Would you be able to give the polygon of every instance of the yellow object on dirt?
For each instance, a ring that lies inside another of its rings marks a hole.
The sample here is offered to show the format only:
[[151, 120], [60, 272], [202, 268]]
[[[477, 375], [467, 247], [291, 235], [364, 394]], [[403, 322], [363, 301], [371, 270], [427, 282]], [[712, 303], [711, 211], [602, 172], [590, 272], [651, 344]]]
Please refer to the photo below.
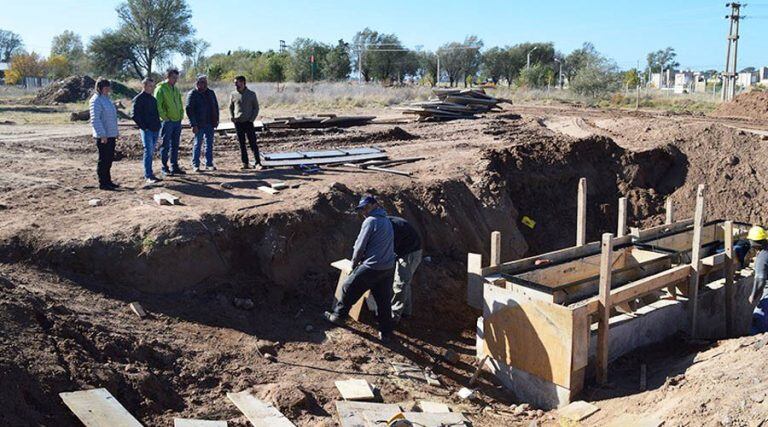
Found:
[[754, 226], [748, 231], [747, 239], [753, 241], [759, 241], [766, 240], [768, 237], [764, 228], [759, 226]]
[[411, 427], [414, 425], [409, 421], [407, 420], [402, 412], [398, 412], [398, 413], [394, 415], [387, 420], [387, 427]]
[[536, 223], [534, 220], [527, 216], [523, 216], [521, 219], [521, 222], [525, 225], [532, 229], [535, 227]]

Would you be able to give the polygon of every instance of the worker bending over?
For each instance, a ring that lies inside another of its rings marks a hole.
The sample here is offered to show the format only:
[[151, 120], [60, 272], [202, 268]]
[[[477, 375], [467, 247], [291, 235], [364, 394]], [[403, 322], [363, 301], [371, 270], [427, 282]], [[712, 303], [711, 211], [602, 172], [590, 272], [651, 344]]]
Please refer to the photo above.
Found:
[[344, 324], [352, 305], [361, 298], [366, 291], [370, 290], [377, 305], [377, 315], [379, 326], [379, 338], [385, 342], [391, 338], [392, 326], [391, 310], [392, 288], [395, 262], [393, 225], [386, 215], [386, 211], [380, 207], [372, 195], [364, 195], [355, 210], [365, 218], [355, 243], [352, 259], [353, 270], [342, 285], [342, 296], [336, 303], [332, 312], [324, 312], [325, 318], [333, 324], [340, 325]]
[[389, 215], [388, 219], [392, 222], [394, 234], [394, 251], [397, 259], [395, 267], [392, 302], [391, 306], [393, 320], [396, 325], [402, 318], [412, 316], [412, 290], [411, 283], [414, 275], [422, 259], [421, 239], [416, 229], [403, 218]]
[[756, 305], [762, 299], [768, 274], [768, 235], [762, 227], [758, 226], [754, 226], [749, 230], [747, 238], [750, 242], [750, 246], [757, 251], [754, 261], [754, 280], [753, 289], [749, 300], [751, 304]]

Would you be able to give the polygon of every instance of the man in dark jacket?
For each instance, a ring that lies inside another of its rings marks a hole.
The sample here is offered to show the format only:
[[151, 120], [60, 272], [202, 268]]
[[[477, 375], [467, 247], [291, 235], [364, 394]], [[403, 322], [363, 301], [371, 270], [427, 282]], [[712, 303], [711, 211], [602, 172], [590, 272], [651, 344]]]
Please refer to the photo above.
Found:
[[147, 184], [155, 184], [158, 180], [153, 173], [152, 164], [154, 151], [157, 144], [161, 123], [156, 100], [153, 94], [155, 88], [155, 84], [154, 80], [148, 77], [143, 80], [143, 91], [132, 99], [132, 117], [135, 123], [139, 126], [144, 150], [143, 160], [144, 168], [144, 176]]
[[404, 219], [396, 216], [387, 216], [393, 225], [394, 239], [394, 251], [397, 259], [393, 283], [392, 312], [393, 321], [398, 324], [402, 317], [408, 317], [412, 315], [412, 297], [411, 282], [416, 271], [422, 260], [421, 238], [415, 228]]
[[385, 342], [390, 339], [392, 329], [391, 306], [392, 284], [395, 262], [393, 228], [391, 222], [387, 219], [385, 210], [380, 207], [372, 195], [364, 195], [355, 209], [365, 218], [355, 243], [352, 259], [353, 270], [342, 285], [342, 296], [336, 303], [332, 312], [324, 312], [325, 317], [329, 322], [339, 325], [344, 324], [352, 305], [361, 298], [366, 291], [370, 290], [377, 305], [377, 314], [379, 326], [379, 338]]
[[214, 129], [219, 125], [219, 106], [214, 91], [208, 88], [207, 83], [207, 76], [202, 75], [197, 77], [196, 88], [188, 93], [186, 105], [186, 112], [194, 134], [194, 141], [192, 157], [192, 165], [195, 172], [200, 172], [200, 160], [201, 148], [204, 138], [206, 146], [206, 170], [216, 170], [213, 161], [213, 149]]
[[256, 135], [253, 123], [259, 112], [259, 106], [258, 99], [255, 93], [246, 87], [246, 78], [243, 76], [237, 76], [234, 81], [236, 89], [230, 95], [229, 109], [231, 119], [235, 126], [237, 136], [240, 148], [242, 164], [242, 169], [247, 169], [250, 167], [248, 157], [248, 153], [245, 143], [247, 138], [255, 159], [255, 164], [260, 164], [259, 150], [258, 149]]

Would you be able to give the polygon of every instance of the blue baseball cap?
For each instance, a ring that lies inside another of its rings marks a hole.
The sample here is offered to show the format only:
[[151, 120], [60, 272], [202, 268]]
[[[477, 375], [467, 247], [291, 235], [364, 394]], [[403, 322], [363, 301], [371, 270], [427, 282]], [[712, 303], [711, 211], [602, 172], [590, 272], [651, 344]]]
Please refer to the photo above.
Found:
[[375, 204], [377, 203], [375, 199], [372, 195], [364, 195], [360, 200], [358, 205], [355, 208], [355, 210], [360, 210], [369, 205]]

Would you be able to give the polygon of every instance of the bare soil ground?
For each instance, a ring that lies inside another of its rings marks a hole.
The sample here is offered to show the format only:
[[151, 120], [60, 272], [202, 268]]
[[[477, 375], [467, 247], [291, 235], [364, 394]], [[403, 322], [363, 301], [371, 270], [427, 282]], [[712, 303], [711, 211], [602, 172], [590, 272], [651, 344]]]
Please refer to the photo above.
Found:
[[[476, 401], [462, 401], [454, 395], [473, 373], [475, 312], [463, 304], [467, 251], [486, 253], [491, 230], [503, 231], [503, 260], [574, 244], [576, 183], [581, 176], [589, 178], [588, 237], [592, 240], [615, 227], [617, 198], [626, 195], [631, 205], [630, 226], [660, 223], [665, 199], [671, 196], [681, 217], [692, 215], [695, 186], [708, 184], [707, 217], [765, 223], [768, 150], [759, 135], [739, 129], [768, 129], [767, 122], [652, 113], [569, 108], [515, 107], [502, 113], [468, 121], [382, 125], [345, 129], [275, 131], [260, 137], [263, 152], [372, 145], [384, 148], [392, 157], [423, 156], [427, 159], [397, 168], [414, 172], [408, 177], [343, 168], [324, 168], [320, 174], [305, 175], [291, 169], [240, 172], [238, 144], [231, 138], [218, 138], [215, 151], [218, 171], [170, 178], [151, 188], [143, 185], [139, 133], [124, 126], [112, 175], [124, 187], [118, 192], [101, 192], [95, 184], [95, 146], [85, 125], [0, 125], [0, 343], [0, 384], [0, 399], [8, 409], [0, 415], [2, 425], [78, 425], [56, 393], [105, 386], [146, 425], [171, 425], [174, 416], [227, 419], [234, 425], [247, 424], [224, 394], [251, 388], [300, 425], [334, 425], [335, 380], [361, 376], [374, 384], [385, 402], [403, 402], [407, 408], [420, 399], [445, 401], [479, 426], [557, 424], [556, 414], [531, 409], [515, 416], [509, 405], [518, 402], [484, 374]], [[364, 324], [329, 331], [319, 318], [331, 299], [337, 273], [328, 263], [348, 256], [360, 221], [348, 211], [360, 193], [374, 191], [389, 211], [406, 217], [423, 233], [428, 261], [418, 270], [415, 288], [416, 315], [398, 328], [399, 343], [386, 348], [374, 340], [375, 330]], [[603, 409], [585, 424], [603, 425], [627, 412], [641, 416], [658, 415], [670, 425], [707, 425], [730, 420], [734, 425], [753, 425], [768, 413], [756, 399], [741, 403], [754, 376], [725, 374], [720, 380], [710, 381], [706, 363], [733, 358], [732, 365], [748, 367], [761, 353], [736, 347], [729, 341], [717, 345], [730, 350], [711, 362], [691, 363], [702, 348], [680, 344], [647, 351], [612, 366], [613, 388], [588, 388], [584, 395]], [[440, 388], [393, 377], [389, 362], [407, 360], [434, 370], [442, 382]], [[638, 359], [650, 364], [649, 392], [632, 390]], [[151, 196], [165, 190], [181, 197], [182, 206], [156, 206]], [[272, 180], [286, 181], [292, 187], [272, 197], [256, 188]], [[152, 315], [140, 321], [127, 307], [129, 301], [140, 301]], [[188, 166], [191, 147], [189, 130], [182, 134], [182, 166]], [[255, 306], [248, 311], [234, 306], [234, 298], [250, 298]], [[440, 357], [447, 348], [459, 353], [459, 361], [451, 364]], [[693, 407], [693, 397], [709, 399], [707, 412]], [[277, 363], [259, 357], [257, 347], [276, 354]], [[537, 221], [533, 230], [519, 223], [523, 214]], [[91, 208], [88, 201], [97, 197], [102, 205]], [[687, 381], [668, 380], [685, 372]]]

